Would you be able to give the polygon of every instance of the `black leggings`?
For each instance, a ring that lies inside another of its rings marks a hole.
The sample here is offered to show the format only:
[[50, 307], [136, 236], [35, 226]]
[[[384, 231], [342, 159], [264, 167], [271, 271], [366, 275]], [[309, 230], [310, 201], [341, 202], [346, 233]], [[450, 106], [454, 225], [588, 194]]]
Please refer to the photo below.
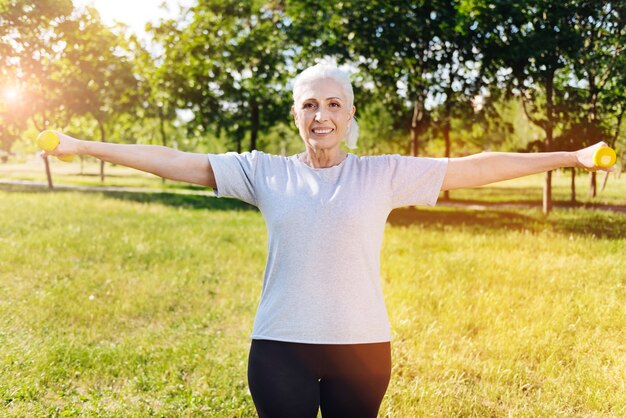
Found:
[[389, 384], [391, 369], [390, 343], [355, 344], [349, 345], [311, 344], [294, 343], [264, 340], [252, 340], [248, 366], [248, 381], [251, 394], [260, 418], [279, 418], [283, 417], [316, 418], [319, 407], [324, 418], [376, 417], [382, 400]]

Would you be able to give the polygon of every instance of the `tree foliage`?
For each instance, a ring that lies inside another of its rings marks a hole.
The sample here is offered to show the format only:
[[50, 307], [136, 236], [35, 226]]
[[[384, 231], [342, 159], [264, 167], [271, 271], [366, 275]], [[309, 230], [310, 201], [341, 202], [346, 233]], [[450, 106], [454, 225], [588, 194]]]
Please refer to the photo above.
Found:
[[285, 120], [288, 113], [288, 97], [285, 86], [289, 71], [286, 54], [288, 45], [282, 29], [284, 22], [282, 10], [275, 2], [254, 1], [244, 2], [233, 0], [203, 0], [189, 10], [191, 23], [181, 29], [176, 21], [165, 22], [153, 30], [165, 49], [165, 57], [162, 65], [163, 87], [176, 99], [179, 106], [191, 110], [194, 116], [190, 125], [205, 131], [214, 130], [218, 133], [224, 130], [234, 138], [236, 149], [241, 152], [244, 136], [249, 133], [249, 148], [254, 150], [260, 132], [266, 131], [279, 120]]
[[[58, 67], [59, 47], [62, 42], [57, 29], [72, 11], [72, 1], [46, 1], [34, 2], [19, 0], [10, 0], [0, 3], [0, 85], [3, 91], [3, 99], [0, 103], [0, 139], [3, 148], [8, 150], [13, 142], [18, 139], [28, 120], [32, 120], [42, 127], [51, 119], [62, 123], [67, 121], [63, 114], [62, 85], [57, 75]], [[7, 97], [6, 91], [13, 91], [14, 94]]]
[[400, 99], [409, 103], [413, 115], [410, 121], [412, 136], [410, 147], [412, 154], [416, 155], [419, 148], [419, 137], [426, 129], [429, 121], [427, 103], [428, 98], [439, 94], [448, 107], [448, 116], [459, 101], [459, 92], [465, 89], [469, 72], [465, 71], [465, 62], [471, 58], [469, 43], [463, 41], [466, 32], [462, 27], [462, 21], [457, 19], [458, 2], [445, 0], [404, 2], [387, 0], [377, 1], [358, 0], [349, 2], [290, 0], [288, 4], [288, 12], [294, 22], [292, 31], [294, 38], [302, 40], [303, 55], [310, 56], [320, 52], [324, 55], [338, 56], [343, 61], [350, 62], [371, 78], [375, 85], [377, 94], [382, 96], [388, 103]]
[[356, 103], [362, 122], [361, 152], [427, 152], [446, 155], [478, 149], [574, 149], [602, 138], [620, 147], [620, 130], [626, 105], [625, 7], [623, 1], [594, 2], [573, 0], [433, 0], [429, 1], [369, 0], [334, 1], [326, 0], [200, 0], [178, 17], [148, 26], [148, 33], [157, 49], [149, 49], [135, 37], [122, 35], [123, 28], [106, 27], [92, 8], [76, 9], [70, 0], [44, 1], [8, 0], [0, 2], [0, 87], [18, 85], [22, 99], [10, 101], [8, 92], [0, 97], [0, 138], [6, 151], [26, 128], [60, 127], [125, 142], [141, 141], [170, 145], [186, 136], [189, 149], [237, 150], [261, 148], [284, 151], [293, 150], [296, 134], [288, 114], [291, 101], [288, 81], [304, 67], [323, 59], [334, 59], [353, 73]]

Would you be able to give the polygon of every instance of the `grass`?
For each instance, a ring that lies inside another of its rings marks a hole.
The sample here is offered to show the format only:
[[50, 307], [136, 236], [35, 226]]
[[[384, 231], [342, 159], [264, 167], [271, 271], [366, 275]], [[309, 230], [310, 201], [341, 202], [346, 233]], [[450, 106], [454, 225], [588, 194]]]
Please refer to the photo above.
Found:
[[0, 270], [2, 337], [0, 398], [6, 413], [14, 416], [57, 415], [79, 412], [96, 416], [144, 416], [153, 414], [176, 416], [214, 415], [228, 411], [229, 416], [245, 415], [252, 407], [247, 395], [245, 379], [248, 321], [255, 308], [255, 297], [260, 291], [263, 251], [256, 238], [265, 232], [255, 213], [239, 205], [238, 210], [225, 210], [217, 204], [201, 211], [172, 201], [159, 204], [136, 201], [126, 194], [122, 198], [100, 195], [61, 193], [3, 193], [0, 198], [3, 216]]
[[494, 212], [483, 214], [461, 211], [402, 211], [393, 215], [383, 255], [383, 275], [394, 331], [394, 381], [386, 400], [387, 416], [623, 416], [626, 412], [626, 341], [624, 337], [626, 290], [626, 263], [623, 256], [626, 245], [626, 220], [624, 215], [584, 211], [558, 211], [548, 221], [531, 211], [520, 213]]
[[[254, 417], [254, 408], [246, 387], [246, 363], [253, 318], [259, 298], [266, 251], [266, 231], [261, 214], [234, 200], [169, 194], [45, 192], [0, 185], [0, 410], [3, 416], [187, 416]], [[387, 417], [439, 416], [626, 416], [626, 310], [626, 214], [586, 209], [557, 209], [546, 219], [537, 209], [476, 211], [448, 208], [395, 210], [389, 219], [382, 256], [382, 280], [393, 331], [393, 377], [379, 415]]]

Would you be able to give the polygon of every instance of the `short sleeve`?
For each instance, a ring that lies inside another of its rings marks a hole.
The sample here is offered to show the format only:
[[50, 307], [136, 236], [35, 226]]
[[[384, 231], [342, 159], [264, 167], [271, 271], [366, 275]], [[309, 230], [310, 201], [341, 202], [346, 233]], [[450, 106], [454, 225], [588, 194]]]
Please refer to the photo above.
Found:
[[217, 187], [214, 191], [218, 197], [231, 197], [236, 198], [253, 205], [257, 206], [257, 198], [255, 190], [255, 176], [256, 166], [258, 162], [259, 151], [240, 153], [230, 152], [222, 154], [207, 154], [215, 177]]
[[389, 161], [391, 172], [391, 178], [392, 204], [393, 208], [405, 206], [433, 206], [436, 204], [443, 182], [446, 173], [448, 162], [448, 158], [434, 158], [414, 157], [395, 155], [389, 155]]

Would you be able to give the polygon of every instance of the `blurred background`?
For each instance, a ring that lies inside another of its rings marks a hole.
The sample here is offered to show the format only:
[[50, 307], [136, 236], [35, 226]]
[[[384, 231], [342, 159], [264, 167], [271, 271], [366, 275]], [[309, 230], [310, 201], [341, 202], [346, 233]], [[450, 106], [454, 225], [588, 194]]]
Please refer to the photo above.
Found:
[[[51, 127], [83, 139], [128, 143], [160, 144], [188, 151], [214, 152], [258, 150], [279, 154], [297, 153], [303, 147], [289, 116], [292, 78], [305, 67], [323, 60], [336, 63], [352, 74], [361, 131], [358, 154], [398, 153], [412, 155], [457, 156], [485, 150], [518, 151], [572, 150], [603, 140], [616, 147], [622, 162], [625, 132], [623, 118], [626, 107], [626, 3], [619, 1], [530, 0], [526, 1], [451, 0], [415, 1], [201, 0], [163, 1], [44, 0], [40, 1], [4, 0], [0, 2], [0, 162], [21, 164], [37, 158], [34, 139], [39, 131]], [[594, 197], [598, 187], [595, 172], [582, 193]], [[576, 170], [571, 170], [571, 201], [576, 201]], [[105, 165], [100, 166], [100, 178], [105, 181]]]

